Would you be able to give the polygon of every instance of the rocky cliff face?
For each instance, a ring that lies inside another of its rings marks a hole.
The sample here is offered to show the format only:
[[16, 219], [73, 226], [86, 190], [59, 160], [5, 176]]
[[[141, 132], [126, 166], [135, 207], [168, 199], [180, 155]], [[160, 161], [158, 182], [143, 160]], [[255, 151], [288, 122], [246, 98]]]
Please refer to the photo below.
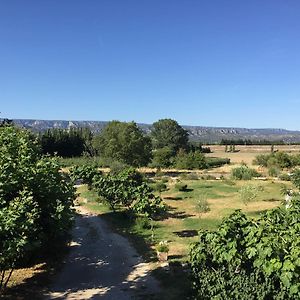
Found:
[[[191, 141], [200, 141], [210, 143], [220, 142], [223, 139], [230, 139], [234, 140], [239, 139], [262, 140], [284, 141], [288, 143], [291, 142], [300, 142], [300, 131], [293, 131], [282, 129], [254, 129], [240, 128], [218, 127], [190, 126], [183, 126], [189, 133]], [[14, 119], [14, 123], [22, 127], [27, 128], [35, 132], [44, 131], [53, 128], [59, 128], [66, 129], [74, 127], [76, 128], [83, 127], [88, 127], [94, 132], [100, 132], [108, 122], [102, 121], [76, 121], [54, 120], [41, 120], [19, 119]], [[151, 129], [151, 125], [147, 124], [138, 124], [143, 131], [150, 133]]]

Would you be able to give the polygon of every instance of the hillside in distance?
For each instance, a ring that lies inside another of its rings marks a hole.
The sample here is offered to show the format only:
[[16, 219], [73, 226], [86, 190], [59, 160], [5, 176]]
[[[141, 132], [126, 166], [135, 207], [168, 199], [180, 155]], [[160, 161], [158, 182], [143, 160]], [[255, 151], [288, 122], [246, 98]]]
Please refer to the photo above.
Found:
[[[282, 129], [255, 129], [223, 127], [188, 126], [184, 125], [183, 127], [188, 131], [191, 140], [206, 143], [218, 143], [223, 139], [234, 140], [243, 139], [256, 140], [283, 141], [286, 143], [300, 142], [300, 131], [294, 131]], [[31, 130], [35, 132], [39, 132], [54, 128], [68, 129], [73, 127], [77, 128], [84, 127], [88, 127], [94, 132], [98, 132], [102, 130], [108, 122], [104, 121], [78, 121], [56, 120], [44, 120], [22, 119], [14, 119], [13, 122], [17, 125]], [[146, 133], [150, 133], [152, 124], [146, 124], [138, 123], [138, 126]]]

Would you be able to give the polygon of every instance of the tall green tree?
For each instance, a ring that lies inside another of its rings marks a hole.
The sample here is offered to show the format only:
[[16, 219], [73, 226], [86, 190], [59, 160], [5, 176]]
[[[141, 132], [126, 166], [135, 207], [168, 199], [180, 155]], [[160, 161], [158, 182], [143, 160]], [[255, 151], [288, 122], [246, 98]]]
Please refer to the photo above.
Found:
[[152, 124], [152, 129], [151, 134], [153, 146], [156, 149], [167, 147], [172, 150], [174, 154], [180, 149], [188, 149], [188, 132], [182, 127], [174, 120], [170, 119], [161, 119]]
[[6, 285], [10, 275], [5, 276], [5, 273], [10, 272], [17, 266], [20, 261], [25, 261], [39, 250], [43, 249], [47, 251], [54, 248], [59, 244], [58, 241], [62, 241], [72, 224], [73, 213], [71, 209], [75, 195], [75, 191], [72, 184], [66, 180], [61, 172], [58, 163], [53, 159], [41, 157], [40, 147], [35, 137], [27, 131], [16, 128], [12, 126], [0, 127], [0, 288]]
[[151, 142], [150, 138], [144, 135], [135, 122], [130, 122], [110, 121], [107, 125], [99, 135], [95, 136], [93, 144], [98, 154], [103, 157], [123, 162], [129, 165], [134, 166], [144, 166], [148, 164], [151, 158]]
[[94, 154], [92, 147], [92, 140], [93, 136], [89, 128], [71, 128], [67, 130], [65, 129], [50, 129], [40, 134], [39, 138], [41, 145], [43, 154], [49, 154], [53, 155], [55, 153], [60, 156], [65, 157], [69, 157], [80, 156], [85, 153], [91, 156]]

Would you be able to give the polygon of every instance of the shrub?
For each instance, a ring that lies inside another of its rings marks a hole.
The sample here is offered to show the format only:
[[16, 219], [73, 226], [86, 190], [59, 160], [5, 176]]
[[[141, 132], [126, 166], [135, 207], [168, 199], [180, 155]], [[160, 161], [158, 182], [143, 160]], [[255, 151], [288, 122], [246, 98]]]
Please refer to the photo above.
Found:
[[240, 188], [239, 193], [240, 199], [241, 199], [243, 203], [247, 205], [250, 202], [254, 201], [257, 198], [260, 188], [254, 185], [245, 185]]
[[108, 203], [113, 211], [118, 206], [122, 206], [138, 214], [143, 214], [148, 217], [154, 217], [164, 212], [165, 206], [160, 197], [156, 197], [152, 192], [152, 190], [146, 182], [144, 182], [142, 175], [132, 168], [129, 168], [116, 175], [109, 174], [104, 176], [99, 176], [94, 178], [94, 186], [99, 196], [104, 198]]
[[162, 177], [161, 182], [164, 183], [168, 183], [169, 180], [168, 177]]
[[191, 246], [190, 259], [193, 282], [196, 294], [195, 299], [278, 299], [300, 299], [300, 294], [299, 275], [300, 277], [299, 263], [300, 231], [299, 227], [300, 221], [300, 206], [298, 201], [294, 201], [289, 209], [282, 207], [274, 209], [265, 213], [257, 220], [249, 220], [241, 211], [237, 211], [225, 219], [215, 232], [200, 231], [199, 241]]
[[164, 148], [157, 149], [154, 151], [153, 152], [153, 157], [152, 161], [150, 165], [151, 167], [160, 168], [167, 168], [171, 166], [172, 165], [173, 155], [173, 150], [167, 147], [162, 147]]
[[204, 180], [216, 180], [216, 177], [212, 175], [208, 174], [209, 175], [205, 175], [201, 176], [201, 179]]
[[176, 168], [181, 169], [203, 169], [207, 168], [207, 165], [205, 157], [202, 153], [198, 151], [185, 153], [187, 152], [183, 150], [179, 151], [175, 158], [175, 164]]
[[135, 225], [139, 230], [146, 229], [151, 229], [151, 227], [150, 220], [146, 217], [137, 217], [135, 220]]
[[110, 172], [112, 175], [116, 175], [120, 173], [125, 170], [129, 169], [129, 165], [126, 164], [122, 162], [116, 160], [112, 160], [114, 161], [111, 161], [109, 166], [110, 170]]
[[[29, 132], [15, 128], [11, 126], [0, 127], [0, 253], [0, 273], [4, 276], [5, 271], [12, 269], [18, 265], [20, 261], [26, 262], [36, 254], [45, 251], [56, 250], [55, 245], [61, 246], [59, 242], [63, 241], [72, 225], [73, 219], [73, 212], [72, 207], [75, 196], [75, 191], [71, 182], [67, 181], [64, 174], [60, 173], [60, 166], [55, 158], [43, 157], [40, 155], [39, 146], [36, 140]], [[3, 283], [1, 281], [0, 288]]]
[[231, 186], [235, 186], [236, 184], [236, 182], [232, 180], [226, 179], [224, 177], [223, 181], [224, 183]]
[[250, 180], [254, 177], [258, 177], [261, 175], [254, 169], [250, 168], [246, 166], [242, 166], [232, 169], [231, 174], [232, 177], [237, 180]]
[[175, 185], [175, 189], [182, 192], [188, 191], [187, 190], [188, 187], [187, 184], [184, 184], [179, 182], [180, 183], [176, 183]]
[[270, 154], [264, 155], [258, 155], [253, 162], [255, 164], [260, 165], [266, 167], [277, 167], [282, 169], [285, 168], [289, 168], [294, 167], [300, 165], [300, 156], [299, 154], [293, 155], [289, 155], [288, 153], [284, 152], [275, 152]]
[[207, 199], [207, 196], [202, 194], [197, 201], [196, 207], [199, 212], [201, 213], [205, 213], [211, 210], [210, 209]]
[[276, 177], [280, 174], [280, 170], [276, 167], [269, 167], [268, 172], [269, 176], [274, 177]]
[[220, 167], [226, 164], [230, 164], [230, 159], [228, 158], [223, 158], [211, 157], [207, 157], [206, 160], [207, 167], [212, 168], [216, 167]]
[[169, 252], [169, 247], [166, 241], [162, 241], [157, 245], [155, 246], [157, 247], [155, 247], [158, 252]]
[[191, 174], [187, 174], [186, 177], [187, 180], [198, 180], [199, 178], [199, 176], [195, 173], [189, 173]]
[[286, 173], [283, 173], [279, 175], [279, 179], [283, 181], [291, 181], [291, 176], [290, 175]]
[[161, 182], [156, 182], [156, 183], [152, 185], [152, 186], [155, 192], [156, 191], [160, 193], [167, 190], [167, 185], [165, 183]]
[[101, 175], [103, 173], [99, 171], [97, 167], [88, 165], [83, 165], [81, 166], [75, 166], [70, 169], [70, 173], [69, 173], [71, 178], [74, 182], [78, 180], [82, 180], [83, 183], [89, 185], [90, 188], [93, 182], [93, 178], [97, 175]]

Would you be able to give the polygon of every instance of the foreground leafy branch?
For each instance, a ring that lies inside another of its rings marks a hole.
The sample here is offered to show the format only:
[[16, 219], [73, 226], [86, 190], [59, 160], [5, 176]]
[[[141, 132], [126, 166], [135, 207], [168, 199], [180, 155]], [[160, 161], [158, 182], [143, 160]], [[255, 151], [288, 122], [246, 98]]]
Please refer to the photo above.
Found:
[[59, 241], [63, 241], [71, 226], [73, 219], [72, 207], [75, 193], [72, 183], [67, 180], [61, 172], [56, 160], [41, 156], [39, 146], [36, 140], [29, 132], [10, 126], [0, 127], [0, 289], [3, 290], [6, 286], [14, 269], [44, 251], [55, 250], [55, 245], [59, 245]]
[[190, 258], [194, 285], [198, 299], [299, 299], [300, 295], [300, 211], [299, 199], [294, 199], [290, 208], [280, 207], [267, 212], [257, 221], [249, 219], [239, 210], [224, 220], [216, 232], [200, 231], [200, 240], [191, 247]]

